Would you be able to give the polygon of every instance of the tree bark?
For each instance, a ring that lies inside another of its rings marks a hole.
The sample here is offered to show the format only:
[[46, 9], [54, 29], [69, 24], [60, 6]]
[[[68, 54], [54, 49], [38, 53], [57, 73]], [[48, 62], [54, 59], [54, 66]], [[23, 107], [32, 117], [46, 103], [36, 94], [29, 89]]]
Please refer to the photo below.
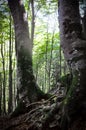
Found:
[[11, 29], [12, 22], [11, 24], [12, 20], [11, 22], [12, 18], [11, 20], [11, 13], [10, 15], [10, 26], [9, 24], [10, 28], [10, 32], [9, 36], [10, 34], [9, 39], [9, 91], [8, 104], [8, 113], [11, 113], [13, 109], [13, 99], [12, 86], [12, 27]]
[[31, 2], [31, 8], [32, 14], [31, 27], [31, 37], [32, 49], [34, 44], [34, 42], [33, 44], [34, 40], [34, 36], [35, 26], [35, 17], [34, 4], [34, 0], [29, 1]]
[[86, 41], [84, 38], [83, 40], [82, 31], [82, 27], [80, 22], [79, 5], [79, 1], [77, 0], [59, 0], [59, 18], [60, 30], [61, 46], [63, 50], [66, 61], [67, 59], [68, 64], [71, 69], [73, 76], [72, 83], [68, 93], [64, 102], [65, 106], [64, 110], [65, 112], [66, 117], [68, 122], [68, 126], [69, 125], [73, 123], [70, 123], [76, 120], [80, 117], [82, 117], [86, 120], [86, 84], [85, 79], [86, 81]]
[[[3, 93], [3, 110], [2, 108], [3, 112], [3, 115], [7, 114], [6, 113], [6, 78], [5, 65], [5, 60], [4, 56], [5, 48], [5, 44], [3, 42], [3, 32], [2, 34], [2, 38], [1, 51], [2, 60], [3, 70], [3, 89], [2, 87]], [[4, 49], [3, 47], [4, 45]]]
[[0, 116], [2, 113], [2, 75], [0, 71]]
[[14, 0], [8, 0], [8, 4], [14, 21], [15, 34], [16, 44], [16, 49], [17, 65], [17, 71], [18, 87], [19, 97], [20, 101], [25, 102], [23, 103], [33, 102], [39, 100], [39, 98], [45, 94], [38, 88], [38, 87], [35, 81], [34, 74], [33, 76], [32, 61], [32, 48], [31, 41], [29, 35], [28, 23], [26, 18], [25, 17], [25, 10], [23, 5], [21, 1], [22, 0], [16, 1], [18, 0], [12, 1]]

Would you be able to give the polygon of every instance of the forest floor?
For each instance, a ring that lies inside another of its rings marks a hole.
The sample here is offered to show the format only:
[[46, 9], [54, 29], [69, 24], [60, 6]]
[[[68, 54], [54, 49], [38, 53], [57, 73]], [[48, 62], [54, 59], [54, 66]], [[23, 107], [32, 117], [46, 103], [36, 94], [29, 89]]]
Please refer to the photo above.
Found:
[[58, 127], [59, 128], [60, 113], [55, 115], [55, 114], [57, 111], [57, 105], [56, 107], [54, 102], [51, 106], [49, 101], [43, 101], [41, 102], [37, 102], [29, 105], [33, 105], [33, 108], [27, 113], [21, 115], [17, 117], [13, 117], [11, 118], [10, 116], [0, 117], [0, 130], [39, 130], [46, 129], [46, 128], [51, 130], [53, 127], [53, 130]]
[[75, 123], [73, 123], [72, 127], [67, 129], [68, 128], [65, 128], [61, 129], [61, 122], [63, 115], [63, 102], [65, 97], [66, 91], [64, 91], [64, 87], [61, 87], [60, 85], [62, 84], [59, 84], [59, 86], [60, 87], [57, 87], [51, 90], [50, 93], [53, 95], [48, 99], [46, 100], [42, 99], [41, 101], [32, 103], [33, 104], [28, 104], [27, 107], [29, 111], [27, 113], [14, 117], [9, 116], [1, 117], [0, 118], [0, 130], [86, 130], [86, 120], [81, 118], [81, 116], [78, 120], [77, 119]]
[[42, 99], [41, 101], [32, 103], [33, 104], [28, 104], [27, 107], [29, 111], [27, 113], [20, 115], [16, 117], [7, 116], [3, 117], [0, 117], [0, 130], [45, 130], [43, 129], [48, 130], [54, 130], [58, 128], [58, 130], [60, 130], [60, 123], [62, 110], [60, 109], [62, 105], [62, 98], [64, 97], [62, 93], [63, 92], [60, 92], [59, 88], [56, 88], [52, 90], [49, 92], [53, 95], [50, 98], [46, 100]]
[[54, 119], [52, 122], [48, 122], [47, 124], [43, 126], [43, 123], [39, 122], [40, 119], [40, 115], [39, 118], [39, 119], [35, 119], [38, 118], [39, 117], [34, 117], [36, 118], [33, 120], [29, 119], [28, 121], [28, 114], [30, 113], [27, 113], [22, 115], [21, 116], [10, 119], [9, 117], [4, 117], [0, 118], [0, 130], [86, 130], [86, 120], [79, 119], [73, 124], [71, 128], [67, 129], [63, 128], [65, 129], [61, 129], [59, 124], [58, 123], [58, 119]]

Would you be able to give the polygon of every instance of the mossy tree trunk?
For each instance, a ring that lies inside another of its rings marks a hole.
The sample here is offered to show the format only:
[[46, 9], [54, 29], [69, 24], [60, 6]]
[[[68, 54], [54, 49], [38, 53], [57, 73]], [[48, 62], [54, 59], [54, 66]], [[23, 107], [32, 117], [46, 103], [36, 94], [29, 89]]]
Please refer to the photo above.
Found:
[[59, 19], [60, 29], [61, 47], [62, 47], [65, 58], [67, 60], [68, 64], [72, 71], [73, 77], [71, 86], [64, 102], [65, 104], [65, 106], [64, 111], [68, 121], [68, 125], [70, 124], [71, 125], [73, 120], [74, 121], [76, 120], [80, 117], [84, 118], [86, 121], [86, 39], [83, 37], [82, 32], [82, 26], [80, 22], [79, 5], [79, 1], [77, 0], [59, 0]]
[[17, 65], [17, 71], [18, 87], [19, 97], [20, 101], [24, 102], [25, 103], [32, 102], [36, 101], [44, 95], [44, 94], [38, 87], [35, 81], [34, 74], [33, 76], [32, 61], [32, 48], [31, 41], [29, 35], [29, 31], [27, 19], [25, 16], [26, 16], [25, 13], [24, 5], [23, 5], [21, 0], [8, 0], [8, 4], [14, 21], [15, 37], [16, 41], [15, 45], [16, 43], [16, 49]]

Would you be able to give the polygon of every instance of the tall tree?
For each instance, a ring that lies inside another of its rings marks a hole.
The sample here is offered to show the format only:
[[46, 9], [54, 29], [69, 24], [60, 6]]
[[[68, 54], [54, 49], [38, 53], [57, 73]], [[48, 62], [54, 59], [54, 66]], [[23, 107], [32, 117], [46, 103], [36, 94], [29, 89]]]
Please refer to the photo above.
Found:
[[13, 91], [12, 86], [12, 24], [11, 13], [10, 16], [10, 24], [9, 22], [10, 26], [9, 24], [10, 29], [10, 33], [9, 36], [10, 34], [9, 39], [9, 94], [8, 107], [8, 113], [11, 113], [13, 109], [13, 96], [12, 89]]
[[[2, 34], [2, 38], [1, 51], [2, 60], [3, 70], [3, 114], [6, 114], [6, 77], [5, 64], [5, 56], [4, 58], [5, 50], [5, 44], [3, 42], [3, 32]], [[3, 46], [3, 44], [4, 44], [4, 45]]]
[[34, 0], [32, 0], [30, 1], [31, 5], [32, 15], [31, 28], [31, 38], [32, 48], [33, 46], [34, 35], [35, 25], [35, 17], [34, 4]]
[[0, 71], [0, 116], [2, 113], [2, 104], [1, 106], [2, 102], [2, 75]]
[[[64, 112], [65, 110], [65, 116], [67, 120], [65, 121], [69, 121], [68, 124], [69, 125], [70, 125], [77, 120], [81, 118], [84, 120], [86, 120], [86, 80], [85, 82], [86, 78], [86, 41], [84, 37], [82, 35], [82, 28], [80, 16], [79, 11], [79, 1], [77, 0], [59, 0], [59, 20], [60, 28], [61, 46], [63, 50], [64, 54], [64, 55], [71, 69], [73, 77], [71, 86], [65, 100], [65, 107]], [[68, 128], [65, 127], [63, 130]], [[64, 127], [63, 122], [62, 125]], [[75, 129], [77, 130], [77, 128]]]
[[44, 93], [42, 92], [41, 91], [38, 87], [35, 81], [34, 74], [33, 76], [32, 61], [32, 48], [31, 41], [29, 35], [28, 25], [27, 18], [25, 16], [25, 9], [23, 4], [21, 0], [17, 1], [18, 0], [12, 1], [14, 0], [8, 0], [8, 4], [13, 17], [15, 30], [16, 48], [17, 65], [17, 71], [18, 87], [20, 101], [24, 103], [25, 105], [27, 102], [31, 102], [39, 100], [40, 97], [41, 99], [41, 96], [44, 96]]

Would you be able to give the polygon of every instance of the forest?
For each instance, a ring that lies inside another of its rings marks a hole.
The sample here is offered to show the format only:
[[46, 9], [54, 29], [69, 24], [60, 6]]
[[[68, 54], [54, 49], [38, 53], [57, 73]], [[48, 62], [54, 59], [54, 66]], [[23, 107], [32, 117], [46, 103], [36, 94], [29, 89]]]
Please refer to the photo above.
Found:
[[86, 130], [86, 71], [86, 9], [86, 0], [0, 0], [0, 130]]

